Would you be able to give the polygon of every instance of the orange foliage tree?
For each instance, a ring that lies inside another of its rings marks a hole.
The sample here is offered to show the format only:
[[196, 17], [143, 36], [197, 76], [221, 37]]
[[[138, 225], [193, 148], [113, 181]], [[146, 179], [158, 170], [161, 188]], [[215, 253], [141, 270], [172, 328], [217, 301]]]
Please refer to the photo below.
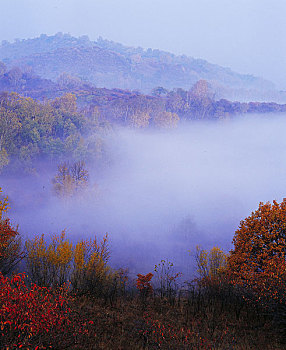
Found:
[[235, 284], [247, 289], [253, 293], [258, 301], [265, 302], [269, 305], [274, 302], [282, 303], [286, 301], [286, 263], [285, 259], [286, 255], [286, 198], [280, 204], [273, 200], [273, 204], [268, 202], [259, 204], [259, 208], [248, 217], [241, 221], [239, 228], [236, 232], [233, 240], [234, 248], [230, 253], [228, 260], [228, 264], [232, 279]]

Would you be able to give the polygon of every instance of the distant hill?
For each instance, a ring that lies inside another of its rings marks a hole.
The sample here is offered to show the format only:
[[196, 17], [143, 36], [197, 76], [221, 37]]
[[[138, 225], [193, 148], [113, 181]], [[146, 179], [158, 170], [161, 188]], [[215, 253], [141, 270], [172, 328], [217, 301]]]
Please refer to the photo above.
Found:
[[231, 69], [222, 67], [203, 60], [185, 56], [178, 56], [164, 51], [148, 49], [129, 47], [100, 38], [96, 41], [90, 41], [87, 36], [76, 38], [66, 34], [59, 33], [53, 36], [42, 35], [38, 38], [23, 40], [17, 40], [12, 43], [5, 41], [0, 45], [0, 59], [10, 68], [17, 66], [24, 70], [32, 69], [34, 73], [44, 78], [55, 81], [62, 73], [66, 73], [91, 83], [98, 87], [115, 88], [134, 90], [139, 90], [146, 93], [159, 86], [169, 89], [180, 88], [188, 90], [200, 79], [206, 80], [220, 93], [220, 99], [229, 88], [234, 95], [236, 91], [242, 94], [246, 90], [252, 99], [256, 97], [250, 92], [274, 91], [274, 84], [261, 78], [235, 73]]
[[76, 99], [78, 108], [85, 110], [91, 110], [96, 109], [103, 119], [112, 123], [145, 127], [154, 119], [157, 125], [169, 120], [167, 124], [184, 120], [218, 119], [231, 117], [239, 114], [258, 113], [286, 113], [286, 104], [279, 104], [272, 102], [235, 102], [217, 97], [209, 83], [205, 80], [200, 80], [187, 90], [180, 88], [169, 90], [159, 87], [152, 90], [152, 94], [144, 94], [139, 92], [115, 88], [111, 89], [96, 87], [92, 84], [64, 72], [58, 77], [56, 82], [39, 76], [32, 72], [30, 68], [22, 69], [16, 66], [9, 70], [0, 60], [0, 92], [5, 96], [10, 92], [19, 94], [45, 103], [49, 100], [58, 98], [66, 94], [72, 94]]

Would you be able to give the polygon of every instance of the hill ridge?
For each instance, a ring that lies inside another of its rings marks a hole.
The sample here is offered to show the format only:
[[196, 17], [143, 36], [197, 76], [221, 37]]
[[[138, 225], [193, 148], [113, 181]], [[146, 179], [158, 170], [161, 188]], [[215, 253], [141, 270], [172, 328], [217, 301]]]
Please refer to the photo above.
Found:
[[138, 89], [144, 92], [150, 92], [154, 87], [162, 86], [168, 89], [179, 88], [190, 89], [197, 80], [204, 79], [216, 85], [220, 85], [232, 88], [253, 88], [258, 90], [267, 89], [274, 89], [274, 84], [261, 78], [234, 72], [228, 67], [223, 67], [209, 62], [203, 59], [190, 57], [185, 55], [178, 55], [157, 49], [147, 49], [131, 47], [100, 38], [95, 41], [91, 41], [88, 36], [74, 37], [68, 34], [58, 33], [53, 36], [43, 34], [38, 38], [18, 40], [12, 43], [5, 41], [0, 45], [0, 59], [10, 68], [14, 66], [31, 67], [35, 73], [45, 78], [55, 80], [61, 74], [65, 72], [90, 82], [99, 87], [131, 89]]

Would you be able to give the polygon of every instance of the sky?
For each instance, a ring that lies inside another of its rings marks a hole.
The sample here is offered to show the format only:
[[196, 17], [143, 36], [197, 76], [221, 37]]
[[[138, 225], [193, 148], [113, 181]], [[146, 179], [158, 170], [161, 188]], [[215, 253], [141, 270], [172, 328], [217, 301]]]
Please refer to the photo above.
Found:
[[286, 10], [286, 0], [125, 0], [51, 0], [47, 1], [31, 0], [0, 0], [1, 9], [0, 16], [0, 40], [10, 40], [36, 37], [43, 33], [50, 35], [60, 32], [69, 33], [74, 36], [87, 35], [94, 40], [101, 36], [106, 39], [132, 46], [140, 46], [146, 48], [157, 48], [177, 54], [183, 54], [228, 67], [238, 72], [256, 75], [272, 81], [276, 84], [277, 88], [286, 90], [286, 22], [285, 18]]

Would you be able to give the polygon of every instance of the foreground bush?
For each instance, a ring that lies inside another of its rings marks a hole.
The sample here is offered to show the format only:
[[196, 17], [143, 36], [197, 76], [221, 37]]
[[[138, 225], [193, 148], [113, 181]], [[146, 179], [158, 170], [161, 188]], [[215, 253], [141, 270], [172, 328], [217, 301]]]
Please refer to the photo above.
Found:
[[75, 319], [69, 306], [69, 302], [65, 296], [58, 293], [52, 292], [49, 289], [32, 284], [29, 289], [25, 283], [25, 274], [16, 275], [11, 278], [5, 277], [0, 273], [0, 342], [2, 346], [18, 348], [31, 344], [44, 345], [49, 345], [55, 336], [64, 332], [70, 336], [69, 341], [75, 342], [75, 337], [76, 333], [87, 333], [87, 331], [83, 326], [83, 322]]
[[64, 231], [59, 235], [54, 235], [50, 243], [47, 242], [44, 235], [26, 241], [27, 258], [26, 258], [28, 271], [32, 281], [41, 286], [52, 287], [58, 287], [70, 281], [72, 290], [78, 294], [89, 294], [95, 296], [102, 296], [110, 298], [120, 282], [120, 274], [112, 270], [108, 265], [109, 253], [107, 235], [105, 235], [99, 244], [96, 238], [88, 240], [83, 240], [74, 244], [67, 239]]
[[[0, 272], [4, 275], [6, 275], [12, 271], [13, 271], [19, 262], [23, 258], [23, 254], [21, 240], [17, 228], [13, 228], [9, 219], [4, 217], [9, 207], [8, 198], [6, 197], [0, 200]], [[0, 195], [2, 190], [0, 186]]]
[[177, 274], [174, 270], [174, 264], [168, 260], [164, 260], [162, 259], [159, 263], [155, 265], [154, 270], [156, 277], [157, 286], [156, 291], [160, 296], [162, 298], [167, 298], [170, 302], [174, 301], [178, 291], [178, 284], [177, 282], [178, 278], [182, 276], [182, 273], [178, 272]]

